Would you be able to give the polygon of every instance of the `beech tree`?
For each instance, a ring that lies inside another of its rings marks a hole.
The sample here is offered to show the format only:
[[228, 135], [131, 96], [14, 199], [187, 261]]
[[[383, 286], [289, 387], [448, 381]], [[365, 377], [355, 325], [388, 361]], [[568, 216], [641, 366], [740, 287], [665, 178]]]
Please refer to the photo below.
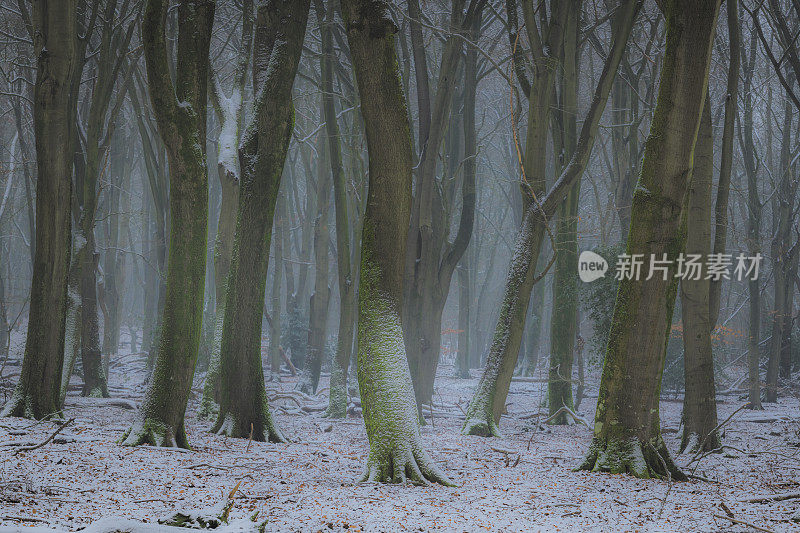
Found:
[[254, 440], [280, 442], [285, 439], [273, 420], [268, 407], [261, 360], [261, 326], [267, 275], [269, 245], [279, 186], [294, 123], [292, 88], [301, 53], [311, 1], [272, 0], [258, 5], [254, 49], [253, 77], [256, 94], [254, 114], [239, 149], [240, 167], [242, 171], [235, 238], [228, 282], [221, 350], [221, 399], [219, 415], [212, 431], [234, 437], [250, 438]]
[[407, 479], [420, 483], [432, 481], [450, 485], [450, 481], [421, 446], [414, 393], [407, 361], [400, 316], [402, 307], [403, 262], [407, 237], [406, 233], [411, 207], [411, 181], [412, 167], [411, 140], [405, 101], [394, 44], [397, 28], [388, 13], [388, 3], [382, 0], [342, 0], [342, 9], [361, 101], [369, 156], [369, 187], [362, 239], [361, 264], [358, 298], [359, 310], [358, 333], [358, 380], [370, 452], [362, 480], [402, 482]]
[[71, 241], [70, 226], [72, 183], [72, 144], [77, 110], [70, 88], [77, 64], [77, 0], [66, 0], [54, 3], [43, 0], [34, 0], [32, 21], [34, 53], [37, 64], [33, 98], [35, 148], [38, 173], [36, 184], [36, 240], [30, 296], [29, 324], [21, 374], [11, 397], [3, 407], [2, 415], [41, 419], [61, 412], [60, 396], [65, 339], [68, 276]]
[[686, 196], [689, 188], [698, 129], [706, 95], [709, 66], [719, 4], [718, 0], [668, 0], [661, 4], [666, 20], [666, 46], [657, 101], [638, 184], [634, 194], [626, 253], [671, 260], [666, 276], [657, 274], [647, 279], [632, 279], [627, 275], [620, 281], [603, 368], [592, 443], [580, 469], [632, 474], [637, 477], [669, 477], [682, 480], [686, 477], [673, 462], [661, 436], [659, 413], [659, 396], [667, 341], [678, 284], [674, 262], [686, 246]]
[[[548, 222], [585, 168], [590, 155], [598, 125], [629, 35], [641, 2], [631, 0], [623, 3], [614, 16], [619, 18], [613, 33], [613, 44], [596, 87], [590, 108], [581, 129], [573, 156], [546, 196], [534, 202], [531, 196], [526, 204], [521, 227], [516, 239], [504, 289], [504, 294], [487, 362], [467, 411], [462, 433], [486, 436], [500, 435], [498, 425], [504, 406], [520, 347], [523, 329], [532, 287], [537, 280], [535, 268]], [[531, 123], [532, 117], [545, 111], [532, 106], [540, 106], [544, 96], [534, 99], [538, 91], [546, 90], [533, 85], [531, 91], [529, 120], [525, 159], [525, 175], [530, 179], [529, 169], [535, 169], [541, 159], [533, 156], [539, 153], [542, 136], [546, 137], [546, 132], [533, 135], [537, 131]], [[547, 125], [546, 114], [539, 117], [539, 123]], [[556, 47], [552, 44], [547, 47], [552, 52]], [[530, 185], [533, 189], [535, 181], [531, 180]]]
[[122, 436], [121, 443], [130, 446], [144, 444], [185, 448], [189, 446], [184, 427], [184, 415], [192, 382], [201, 332], [205, 280], [208, 194], [206, 154], [206, 119], [209, 45], [214, 17], [215, 3], [208, 0], [182, 0], [178, 5], [178, 32], [174, 83], [170, 73], [171, 68], [165, 33], [165, 25], [170, 2], [163, 0], [147, 0], [142, 23], [144, 53], [146, 61], [149, 92], [160, 135], [165, 145], [169, 164], [170, 197], [170, 232], [165, 301], [154, 370], [141, 405], [131, 428]]

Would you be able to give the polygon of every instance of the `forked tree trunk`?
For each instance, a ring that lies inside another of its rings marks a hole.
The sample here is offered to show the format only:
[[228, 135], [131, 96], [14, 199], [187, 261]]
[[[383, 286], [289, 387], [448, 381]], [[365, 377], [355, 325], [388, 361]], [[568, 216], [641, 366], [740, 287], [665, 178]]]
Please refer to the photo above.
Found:
[[253, 0], [247, 0], [242, 3], [242, 41], [234, 75], [233, 86], [229, 96], [225, 94], [218, 76], [214, 73], [212, 81], [212, 99], [221, 127], [218, 139], [218, 165], [217, 172], [221, 188], [221, 202], [214, 248], [215, 312], [214, 331], [208, 370], [204, 384], [203, 396], [198, 415], [208, 418], [216, 418], [220, 396], [220, 351], [226, 300], [227, 282], [233, 249], [239, 193], [240, 171], [238, 161], [238, 147], [241, 135], [240, 128], [244, 107], [245, 87], [252, 49], [253, 15]]
[[221, 396], [219, 416], [212, 430], [219, 434], [261, 441], [283, 442], [285, 438], [275, 423], [268, 406], [261, 359], [261, 329], [273, 219], [283, 170], [294, 123], [292, 89], [302, 50], [310, 4], [309, 0], [291, 1], [274, 0], [258, 5], [254, 49], [253, 79], [256, 92], [255, 111], [239, 150], [242, 176], [233, 253], [228, 279], [227, 296], [221, 346]]
[[342, 11], [359, 89], [369, 155], [369, 187], [363, 233], [359, 289], [358, 358], [358, 380], [367, 435], [370, 443], [370, 453], [362, 480], [402, 482], [407, 479], [420, 483], [431, 481], [450, 484], [448, 479], [428, 456], [420, 442], [416, 403], [408, 365], [400, 319], [408, 222], [411, 208], [412, 148], [404, 95], [399, 73], [394, 41], [397, 29], [390, 16], [388, 3], [380, 0], [342, 0]]
[[[714, 372], [714, 362], [711, 342], [710, 295], [711, 280], [706, 279], [707, 271], [703, 268], [698, 279], [682, 279], [680, 285], [683, 326], [685, 397], [683, 407], [683, 431], [680, 450], [689, 450], [693, 452], [714, 450], [720, 447], [720, 435], [715, 430], [718, 424]], [[711, 103], [707, 92], [703, 109], [694, 156], [694, 164], [688, 196], [687, 229], [685, 255], [700, 255], [704, 262], [711, 251], [711, 217], [713, 158], [713, 136], [711, 118]]]
[[500, 436], [498, 424], [502, 413], [519, 352], [525, 318], [532, 288], [536, 280], [535, 267], [537, 262], [547, 221], [551, 218], [585, 168], [590, 155], [599, 122], [636, 15], [641, 4], [640, 0], [628, 0], [615, 12], [619, 22], [615, 27], [612, 49], [606, 61], [588, 113], [581, 129], [574, 155], [548, 194], [538, 202], [531, 202], [526, 206], [521, 228], [516, 240], [505, 285], [503, 298], [488, 359], [476, 391], [468, 408], [462, 433], [486, 436]]
[[184, 415], [192, 383], [201, 333], [205, 282], [208, 196], [206, 157], [206, 112], [209, 46], [214, 15], [214, 4], [201, 0], [182, 0], [178, 7], [177, 67], [174, 85], [171, 77], [165, 30], [165, 23], [170, 2], [163, 0], [148, 0], [145, 8], [142, 29], [150, 95], [160, 134], [167, 149], [170, 174], [170, 230], [166, 290], [156, 361], [143, 401], [130, 429], [122, 436], [121, 443], [131, 446], [145, 444], [172, 447], [189, 447], [184, 425]]
[[36, 184], [36, 244], [31, 285], [28, 328], [23, 363], [19, 380], [0, 416], [17, 416], [40, 419], [61, 411], [60, 397], [65, 337], [65, 321], [68, 303], [67, 292], [71, 242], [70, 227], [70, 200], [72, 192], [73, 135], [77, 112], [70, 94], [70, 83], [78, 63], [76, 55], [77, 26], [76, 22], [77, 0], [54, 2], [35, 0], [33, 4], [34, 52], [37, 59], [37, 74], [34, 88], [33, 111], [38, 177]]
[[658, 98], [645, 151], [640, 178], [633, 199], [627, 254], [641, 254], [649, 263], [651, 255], [661, 261], [665, 255], [671, 263], [665, 276], [658, 271], [651, 278], [625, 279], [620, 281], [602, 374], [592, 443], [580, 469], [629, 474], [643, 478], [656, 477], [687, 478], [673, 462], [661, 436], [659, 413], [661, 379], [678, 283], [674, 262], [685, 247], [685, 200], [690, 181], [692, 160], [706, 91], [712, 44], [719, 5], [719, 0], [671, 0], [663, 3], [666, 25], [666, 47], [660, 81]]

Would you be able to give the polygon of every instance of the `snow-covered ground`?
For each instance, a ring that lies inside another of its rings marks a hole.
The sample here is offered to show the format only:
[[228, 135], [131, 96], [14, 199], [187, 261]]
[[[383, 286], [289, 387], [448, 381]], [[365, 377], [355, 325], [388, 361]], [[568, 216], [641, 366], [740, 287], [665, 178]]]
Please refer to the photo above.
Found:
[[[314, 399], [283, 396], [271, 403], [286, 434], [295, 441], [289, 444], [254, 443], [208, 434], [209, 423], [196, 418], [202, 381], [197, 380], [186, 418], [192, 452], [145, 447], [129, 448], [115, 444], [135, 414], [125, 402], [82, 399], [75, 381], [66, 403], [65, 418], [76, 418], [49, 443], [35, 450], [16, 453], [21, 445], [42, 443], [61, 423], [0, 419], [0, 524], [18, 530], [37, 525], [70, 532], [109, 515], [149, 521], [182, 508], [200, 508], [221, 503], [241, 480], [230, 517], [246, 518], [258, 511], [260, 519], [268, 519], [266, 531], [753, 531], [746, 526], [723, 519], [727, 508], [734, 518], [770, 531], [799, 531], [800, 525], [789, 521], [800, 505], [800, 497], [760, 504], [741, 501], [756, 496], [800, 492], [800, 402], [794, 393], [762, 412], [739, 411], [725, 427], [725, 453], [711, 455], [693, 463], [688, 471], [713, 481], [667, 482], [596, 473], [572, 472], [590, 443], [591, 431], [582, 425], [563, 427], [540, 426], [535, 422], [544, 396], [541, 382], [512, 382], [507, 416], [501, 422], [504, 438], [494, 439], [459, 435], [462, 413], [478, 380], [451, 379], [452, 367], [442, 367], [437, 389], [435, 418], [421, 430], [425, 445], [458, 487], [395, 485], [356, 483], [369, 448], [361, 419], [356, 414], [343, 421], [328, 421], [316, 409], [327, 404], [327, 378], [323, 378], [320, 394]], [[141, 366], [131, 354], [112, 367], [111, 395], [137, 404], [143, 395]], [[681, 402], [661, 402], [662, 425], [669, 448], [676, 453]], [[720, 396], [719, 417], [722, 421], [745, 402], [734, 395]], [[285, 378], [281, 384], [267, 383], [271, 395], [293, 389], [295, 378]], [[591, 422], [596, 398], [585, 398], [579, 412]], [[15, 381], [19, 366], [8, 366], [4, 373]], [[677, 455], [679, 465], [688, 465], [692, 455]]]

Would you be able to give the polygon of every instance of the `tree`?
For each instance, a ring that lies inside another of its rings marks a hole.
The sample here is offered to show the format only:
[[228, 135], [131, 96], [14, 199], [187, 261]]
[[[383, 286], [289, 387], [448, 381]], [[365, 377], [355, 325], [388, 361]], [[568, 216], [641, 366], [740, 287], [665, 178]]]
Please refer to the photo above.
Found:
[[370, 444], [370, 453], [362, 480], [402, 482], [407, 479], [420, 483], [431, 481], [450, 484], [449, 480], [430, 459], [420, 443], [416, 403], [406, 356], [400, 317], [402, 303], [403, 267], [411, 205], [412, 152], [409, 125], [394, 43], [397, 28], [389, 15], [387, 2], [380, 0], [342, 0], [342, 9], [359, 90], [369, 156], [369, 187], [362, 239], [361, 264], [358, 299], [359, 309], [358, 334], [358, 379], [367, 434]]
[[643, 254], [645, 260], [666, 258], [672, 262], [665, 275], [657, 273], [648, 279], [631, 279], [627, 275], [620, 281], [602, 374], [592, 443], [580, 469], [631, 474], [638, 477], [668, 477], [685, 480], [684, 475], [673, 462], [661, 436], [659, 416], [660, 385], [678, 282], [675, 267], [676, 259], [685, 246], [686, 196], [689, 187], [698, 128], [705, 98], [714, 31], [720, 2], [716, 0], [670, 0], [662, 3], [666, 24], [666, 46], [657, 102], [645, 150], [639, 182], [634, 194], [631, 215], [631, 226], [626, 249], [627, 254]]
[[166, 147], [170, 176], [170, 233], [165, 300], [156, 361], [142, 404], [131, 427], [122, 437], [122, 444], [131, 446], [148, 443], [156, 446], [189, 447], [184, 426], [184, 415], [191, 387], [201, 332], [205, 278], [208, 196], [206, 153], [206, 113], [209, 47], [215, 7], [214, 1], [204, 0], [182, 0], [178, 6], [178, 30], [175, 80], [173, 84], [165, 33], [165, 25], [170, 2], [163, 0], [147, 0], [142, 25], [143, 42], [150, 96], [160, 135]]
[[12, 396], [3, 408], [2, 415], [41, 419], [61, 411], [60, 392], [64, 351], [69, 261], [71, 244], [70, 227], [71, 204], [68, 200], [72, 193], [72, 142], [77, 111], [70, 93], [70, 84], [77, 66], [77, 0], [54, 2], [35, 0], [33, 4], [33, 36], [37, 70], [33, 101], [35, 146], [38, 171], [36, 190], [36, 241], [30, 297], [29, 325], [21, 374]]
[[270, 236], [281, 177], [294, 124], [294, 107], [292, 101], [292, 88], [302, 50], [308, 16], [310, 1], [272, 0], [259, 5], [257, 9], [254, 48], [253, 78], [256, 97], [254, 113], [239, 149], [240, 167], [242, 171], [236, 229], [228, 283], [221, 349], [221, 390], [219, 415], [213, 429], [217, 433], [233, 437], [251, 438], [257, 441], [281, 442], [285, 440], [272, 417], [268, 406], [261, 359], [261, 326], [266, 287]]
[[451, 242], [449, 238], [454, 199], [449, 198], [445, 179], [437, 179], [440, 151], [448, 130], [464, 43], [462, 34], [467, 33], [479, 19], [487, 0], [452, 0], [451, 23], [453, 32], [447, 37], [442, 53], [441, 63], [435, 95], [431, 103], [425, 56], [425, 45], [421, 38], [419, 1], [413, 0], [408, 3], [412, 28], [411, 37], [415, 57], [419, 115], [420, 119], [419, 142], [421, 154], [416, 172], [405, 269], [403, 320], [408, 359], [418, 406], [431, 403], [436, 372], [440, 356], [442, 321], [442, 315], [456, 266], [466, 250], [472, 235], [475, 207], [473, 189], [468, 184], [462, 188], [462, 206], [457, 233]]
[[[326, 414], [332, 418], [345, 418], [347, 408], [347, 387], [348, 369], [352, 356], [356, 314], [355, 272], [353, 268], [352, 254], [355, 243], [351, 243], [351, 233], [355, 218], [353, 210], [348, 207], [347, 188], [347, 175], [344, 168], [339, 126], [336, 113], [333, 84], [334, 57], [333, 34], [333, 9], [328, 9], [321, 30], [322, 47], [321, 74], [323, 109], [328, 145], [328, 155], [333, 182], [336, 235], [337, 266], [340, 316], [339, 320], [336, 351], [331, 367], [329, 402]], [[315, 9], [319, 10], [323, 9], [321, 0], [315, 0]]]
[[[720, 447], [720, 437], [716, 430], [718, 422], [717, 417], [714, 365], [711, 338], [710, 298], [711, 280], [707, 279], [708, 272], [706, 268], [702, 268], [698, 279], [682, 279], [680, 285], [683, 325], [685, 395], [683, 407], [683, 432], [680, 449], [694, 452], [715, 450]], [[705, 259], [711, 251], [711, 215], [713, 160], [713, 135], [711, 117], [711, 102], [707, 92], [697, 136], [688, 201], [685, 254], [699, 255]]]
[[[502, 303], [485, 369], [468, 408], [462, 433], [486, 436], [500, 436], [498, 424], [502, 413], [519, 352], [524, 324], [533, 285], [538, 281], [534, 268], [537, 262], [547, 224], [582, 173], [589, 159], [601, 116], [632, 27], [641, 2], [637, 0], [627, 0], [614, 14], [620, 19], [613, 32], [613, 44], [596, 87], [590, 108], [581, 129], [573, 156], [546, 196], [535, 202], [531, 198], [525, 207], [521, 228], [517, 235], [505, 285]], [[540, 160], [532, 155], [538, 152], [538, 145], [532, 145], [531, 125], [529, 121], [526, 154], [525, 176], [529, 176], [528, 168], [535, 168]], [[531, 89], [531, 101], [539, 89], [534, 85]], [[542, 110], [533, 110], [528, 116], [532, 116]]]
[[[572, 373], [577, 325], [577, 285], [578, 249], [577, 219], [581, 180], [577, 179], [559, 208], [557, 214], [555, 244], [555, 268], [553, 286], [553, 307], [550, 336], [551, 342], [548, 387], [548, 405], [553, 424], [566, 424], [573, 421], [566, 412], [557, 413], [564, 405], [570, 409], [574, 407], [572, 391]], [[577, 140], [578, 42], [578, 13], [581, 2], [576, 2], [577, 7], [571, 9], [566, 19], [562, 57], [560, 106], [553, 123], [557, 125], [553, 134], [556, 144], [554, 151], [566, 163], [574, 152]]]
[[220, 354], [226, 295], [226, 288], [235, 234], [237, 209], [239, 196], [240, 174], [238, 154], [248, 68], [252, 53], [253, 11], [253, 0], [247, 0], [242, 3], [242, 26], [241, 43], [230, 94], [226, 95], [218, 74], [212, 72], [211, 95], [215, 110], [221, 124], [218, 140], [218, 167], [217, 172], [221, 188], [221, 201], [214, 249], [215, 317], [214, 335], [200, 411], [201, 416], [214, 416], [218, 408], [220, 389], [219, 377], [220, 369]]

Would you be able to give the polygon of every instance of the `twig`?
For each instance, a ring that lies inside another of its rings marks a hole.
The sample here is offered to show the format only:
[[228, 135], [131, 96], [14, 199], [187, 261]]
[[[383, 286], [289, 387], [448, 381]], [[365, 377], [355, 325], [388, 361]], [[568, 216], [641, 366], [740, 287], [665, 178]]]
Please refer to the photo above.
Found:
[[720, 518], [726, 520], [742, 525], [747, 526], [756, 530], [761, 531], [767, 533], [773, 533], [773, 530], [768, 529], [758, 526], [746, 521], [726, 516], [722, 515], [714, 514], [713, 516], [716, 518]]
[[766, 503], [800, 498], [800, 493], [780, 493], [776, 494], [768, 495], [763, 495], [755, 496], [738, 500], [739, 502], [746, 503]]
[[37, 518], [17, 516], [6, 515], [2, 517], [5, 520], [13, 520], [23, 522], [30, 522], [45, 523], [50, 524], [47, 520]]
[[66, 421], [49, 436], [46, 440], [39, 444], [31, 446], [25, 446], [21, 447], [15, 451], [15, 455], [25, 451], [32, 451], [42, 447], [48, 443], [63, 429], [69, 424], [73, 422], [76, 419], [73, 417]]
[[567, 406], [562, 406], [552, 415], [545, 420], [544, 423], [548, 423], [562, 413], [565, 412], [571, 416], [575, 421], [584, 425], [588, 428], [591, 429], [591, 428], [587, 421], [582, 417], [578, 415]]

